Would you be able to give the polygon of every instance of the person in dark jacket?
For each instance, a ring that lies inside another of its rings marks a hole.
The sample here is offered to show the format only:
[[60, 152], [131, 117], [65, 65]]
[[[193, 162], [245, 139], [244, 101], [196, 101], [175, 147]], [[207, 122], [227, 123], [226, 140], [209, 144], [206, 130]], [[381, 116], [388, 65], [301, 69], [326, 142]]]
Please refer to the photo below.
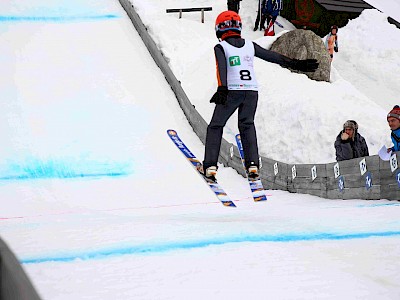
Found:
[[270, 22], [273, 24], [279, 15], [281, 10], [283, 9], [283, 0], [267, 0], [266, 3], [264, 14], [266, 15], [267, 26], [270, 26]]
[[369, 156], [369, 152], [368, 147], [364, 138], [358, 132], [358, 124], [353, 120], [349, 120], [344, 123], [342, 131], [338, 135], [334, 144], [336, 151], [336, 160], [339, 161], [347, 160], [355, 158]]
[[283, 0], [259, 0], [259, 8], [256, 19], [255, 24], [254, 31], [256, 31], [259, 27], [260, 31], [265, 29], [265, 23], [267, 20], [267, 26], [272, 26], [273, 22], [274, 23], [283, 7]]
[[224, 126], [233, 113], [238, 109], [238, 125], [243, 145], [245, 165], [250, 177], [258, 177], [259, 157], [254, 119], [258, 100], [258, 86], [254, 70], [254, 56], [266, 61], [278, 64], [286, 68], [308, 72], [313, 72], [317, 69], [319, 64], [316, 59], [307, 59], [303, 60], [293, 59], [263, 48], [250, 40], [241, 39], [242, 22], [239, 15], [232, 11], [224, 11], [217, 17], [215, 25], [216, 35], [221, 42], [214, 47], [216, 61], [218, 88], [209, 102], [216, 104], [212, 118], [208, 126], [205, 147], [205, 155], [203, 163], [203, 173], [208, 181], [216, 181], [217, 166]]
[[254, 31], [257, 31], [258, 29], [263, 30], [265, 29], [266, 13], [265, 15], [266, 9], [265, 10], [266, 4], [266, 0], [259, 0], [259, 5], [256, 19], [255, 24]]
[[388, 124], [392, 132], [391, 134], [391, 138], [394, 145], [393, 147], [389, 148], [388, 147], [388, 152], [393, 151], [400, 151], [400, 107], [397, 105], [393, 107], [393, 109], [388, 113], [387, 118]]

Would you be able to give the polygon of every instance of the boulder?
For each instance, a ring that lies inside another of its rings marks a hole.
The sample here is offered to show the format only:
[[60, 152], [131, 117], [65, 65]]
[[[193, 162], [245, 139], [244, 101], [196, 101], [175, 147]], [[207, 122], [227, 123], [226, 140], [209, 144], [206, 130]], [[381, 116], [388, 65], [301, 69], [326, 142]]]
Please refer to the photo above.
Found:
[[321, 38], [310, 30], [296, 29], [288, 32], [279, 37], [272, 45], [270, 49], [271, 50], [292, 58], [299, 59], [317, 59], [319, 63], [318, 69], [314, 72], [304, 72], [291, 70], [294, 72], [306, 74], [311, 79], [318, 81], [330, 81], [331, 60], [324, 43]]

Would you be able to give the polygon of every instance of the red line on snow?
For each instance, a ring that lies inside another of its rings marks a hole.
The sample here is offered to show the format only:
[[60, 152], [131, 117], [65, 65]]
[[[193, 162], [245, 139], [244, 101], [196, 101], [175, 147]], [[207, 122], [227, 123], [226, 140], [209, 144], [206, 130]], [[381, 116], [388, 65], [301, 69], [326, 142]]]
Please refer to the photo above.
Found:
[[[97, 210], [73, 211], [68, 211], [58, 212], [46, 214], [33, 215], [19, 216], [4, 217], [0, 217], [0, 221], [7, 220], [21, 219], [30, 218], [37, 218], [41, 217], [61, 215], [74, 214], [82, 214], [96, 212], [108, 212], [115, 211], [132, 210], [149, 209], [153, 209], [173, 207], [190, 206], [197, 205], [219, 204], [221, 201], [211, 201], [209, 202], [202, 202], [183, 204], [160, 205], [156, 206], [131, 207], [118, 208], [108, 209]], [[237, 199], [233, 199], [234, 202], [247, 201], [251, 200], [253, 197], [247, 197], [245, 198]], [[267, 197], [273, 196], [267, 194]]]

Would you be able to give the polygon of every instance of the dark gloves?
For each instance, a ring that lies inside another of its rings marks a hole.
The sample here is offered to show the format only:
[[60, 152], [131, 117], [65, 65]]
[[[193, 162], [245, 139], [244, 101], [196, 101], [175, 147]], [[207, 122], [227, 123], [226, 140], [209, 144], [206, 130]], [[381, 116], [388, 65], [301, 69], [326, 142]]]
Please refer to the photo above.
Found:
[[338, 52], [338, 47], [335, 46], [334, 49], [335, 52]]
[[219, 86], [216, 93], [213, 95], [210, 101], [210, 103], [220, 104], [225, 105], [227, 100], [228, 92], [228, 91], [227, 87], [223, 86]]
[[315, 72], [319, 65], [318, 61], [315, 59], [309, 59], [301, 60], [293, 59], [291, 68], [295, 70], [297, 70], [305, 72]]

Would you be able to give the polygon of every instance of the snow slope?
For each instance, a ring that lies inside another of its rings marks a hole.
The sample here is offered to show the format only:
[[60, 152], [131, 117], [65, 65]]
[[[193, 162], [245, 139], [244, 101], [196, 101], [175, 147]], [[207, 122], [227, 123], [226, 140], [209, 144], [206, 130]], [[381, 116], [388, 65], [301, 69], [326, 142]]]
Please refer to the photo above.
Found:
[[[229, 168], [220, 168], [219, 180], [238, 207], [234, 209], [223, 207], [166, 136], [166, 128], [176, 128], [184, 140], [200, 158], [204, 148], [189, 126], [162, 74], [154, 63], [119, 4], [112, 0], [81, 1], [14, 0], [0, 3], [1, 10], [5, 17], [0, 19], [0, 62], [4, 76], [0, 83], [2, 94], [0, 98], [1, 165], [0, 192], [0, 235], [17, 255], [43, 299], [244, 299], [396, 299], [400, 298], [399, 271], [400, 204], [396, 201], [329, 200], [269, 190], [267, 203], [254, 203], [245, 180]], [[195, 54], [204, 51], [201, 47], [191, 47], [199, 41], [195, 40], [186, 47], [192, 53], [180, 52], [183, 61], [198, 65], [201, 72], [203, 62], [194, 60]], [[165, 29], [180, 30], [187, 39], [194, 38], [191, 26], [175, 28], [166, 21]], [[165, 0], [163, 5], [171, 7], [180, 3], [173, 0]], [[275, 66], [268, 66], [287, 76], [293, 75]], [[198, 22], [199, 16], [192, 15], [189, 24]], [[340, 84], [352, 86], [335, 75]], [[307, 85], [309, 80], [295, 78], [300, 81]], [[213, 73], [205, 82], [214, 80]], [[147, 1], [147, 8], [155, 4]], [[184, 67], [177, 64], [175, 71]]]

